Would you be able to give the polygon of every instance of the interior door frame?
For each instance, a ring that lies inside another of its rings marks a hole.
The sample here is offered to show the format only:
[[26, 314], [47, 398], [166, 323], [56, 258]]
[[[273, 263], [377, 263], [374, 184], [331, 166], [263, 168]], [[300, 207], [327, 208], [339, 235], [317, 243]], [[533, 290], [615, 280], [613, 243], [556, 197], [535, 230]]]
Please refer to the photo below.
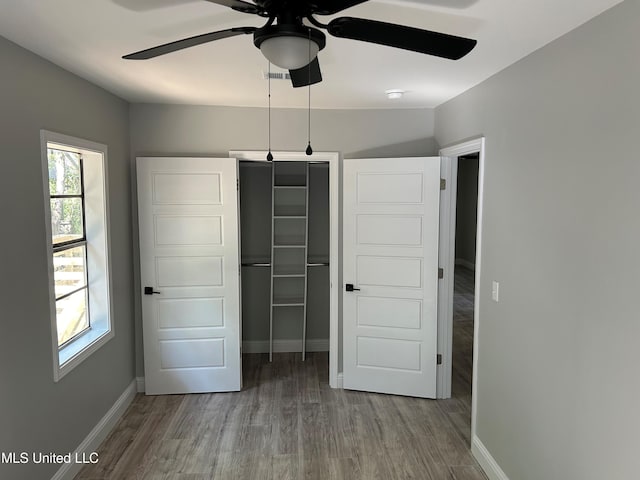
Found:
[[[339, 276], [340, 269], [339, 256], [340, 235], [339, 230], [339, 197], [340, 187], [339, 183], [340, 157], [339, 152], [315, 152], [309, 156], [304, 152], [286, 151], [271, 151], [275, 161], [302, 161], [320, 163], [329, 163], [329, 204], [330, 226], [330, 247], [329, 264], [330, 276], [329, 363], [329, 384], [331, 388], [341, 388], [338, 382], [339, 327], [339, 289], [340, 285]], [[239, 161], [257, 161], [266, 162], [267, 151], [243, 151], [235, 150], [229, 152], [229, 157], [235, 158]]]
[[439, 258], [441, 267], [445, 272], [438, 295], [438, 337], [439, 351], [443, 359], [442, 365], [438, 370], [438, 398], [449, 398], [451, 393], [452, 342], [453, 338], [453, 297], [455, 258], [455, 236], [458, 157], [475, 153], [479, 153], [478, 176], [478, 190], [474, 300], [474, 322], [471, 418], [471, 439], [475, 438], [477, 405], [479, 339], [478, 335], [480, 319], [479, 309], [481, 290], [482, 229], [483, 213], [485, 157], [485, 137], [481, 137], [453, 145], [441, 149], [441, 176], [446, 182], [446, 188], [441, 192], [440, 215], [440, 241]]

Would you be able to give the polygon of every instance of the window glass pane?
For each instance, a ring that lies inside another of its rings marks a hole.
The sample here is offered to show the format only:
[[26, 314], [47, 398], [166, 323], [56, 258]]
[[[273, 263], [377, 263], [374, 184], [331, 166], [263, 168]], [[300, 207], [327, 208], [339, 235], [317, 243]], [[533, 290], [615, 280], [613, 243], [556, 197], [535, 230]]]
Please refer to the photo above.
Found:
[[51, 195], [78, 195], [82, 194], [81, 187], [80, 155], [75, 153], [62, 151], [53, 149], [48, 149], [48, 158], [49, 186]]
[[58, 344], [59, 346], [83, 331], [89, 328], [89, 324], [87, 312], [87, 289], [83, 289], [63, 299], [56, 301], [57, 321]]
[[86, 257], [85, 252], [85, 246], [79, 246], [55, 253], [53, 258], [55, 291], [56, 298], [87, 285], [85, 262]]
[[83, 207], [81, 198], [51, 198], [51, 205], [52, 240], [54, 245], [63, 242], [80, 239], [84, 237], [83, 228], [83, 214], [82, 209]]

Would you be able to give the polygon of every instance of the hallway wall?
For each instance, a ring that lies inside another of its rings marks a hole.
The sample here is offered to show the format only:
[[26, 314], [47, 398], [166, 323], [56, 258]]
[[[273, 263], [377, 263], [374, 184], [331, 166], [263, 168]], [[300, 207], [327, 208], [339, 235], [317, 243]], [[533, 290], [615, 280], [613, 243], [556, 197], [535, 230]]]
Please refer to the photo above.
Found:
[[[640, 416], [636, 414], [640, 388], [638, 339], [640, 335], [637, 300], [640, 285], [640, 257], [637, 252], [640, 242], [638, 133], [640, 129], [640, 1], [627, 0], [437, 109], [436, 114], [436, 140], [444, 146], [481, 135], [486, 137], [486, 156], [479, 335], [477, 436], [511, 480], [623, 480], [639, 476], [640, 458], [637, 453]], [[491, 280], [500, 281], [500, 303], [491, 301]]]

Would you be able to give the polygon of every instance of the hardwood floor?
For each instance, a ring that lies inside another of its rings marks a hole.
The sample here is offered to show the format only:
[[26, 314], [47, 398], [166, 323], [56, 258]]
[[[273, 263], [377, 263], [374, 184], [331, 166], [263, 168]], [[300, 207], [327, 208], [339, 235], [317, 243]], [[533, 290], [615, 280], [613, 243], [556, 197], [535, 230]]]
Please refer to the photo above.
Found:
[[120, 479], [171, 480], [296, 480], [300, 479], [371, 480], [413, 479], [420, 480], [487, 480], [469, 451], [470, 407], [470, 358], [464, 357], [470, 353], [469, 320], [461, 315], [468, 301], [468, 291], [458, 299], [454, 329], [454, 378], [452, 399], [436, 401], [334, 389], [328, 386], [328, 357], [326, 353], [309, 353], [306, 362], [301, 362], [298, 354], [276, 354], [271, 365], [266, 354], [243, 355], [244, 389], [239, 393], [157, 396], [138, 395], [120, 422], [99, 449], [100, 461], [95, 465], [89, 465], [78, 474], [76, 480]]

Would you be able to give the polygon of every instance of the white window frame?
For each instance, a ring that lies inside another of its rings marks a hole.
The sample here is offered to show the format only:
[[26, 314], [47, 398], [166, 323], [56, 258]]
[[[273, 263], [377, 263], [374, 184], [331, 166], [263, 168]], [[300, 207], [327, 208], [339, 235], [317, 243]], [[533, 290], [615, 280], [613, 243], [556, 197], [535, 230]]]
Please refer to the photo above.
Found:
[[[112, 298], [109, 227], [109, 215], [107, 197], [107, 146], [105, 145], [41, 129], [41, 153], [43, 177], [45, 222], [48, 259], [50, 316], [54, 382], [57, 382], [115, 336], [112, 318], [113, 307]], [[83, 156], [83, 168], [87, 262], [87, 272], [89, 299], [90, 330], [61, 347], [58, 347], [52, 235], [48, 163], [48, 148], [56, 148], [77, 153]]]

